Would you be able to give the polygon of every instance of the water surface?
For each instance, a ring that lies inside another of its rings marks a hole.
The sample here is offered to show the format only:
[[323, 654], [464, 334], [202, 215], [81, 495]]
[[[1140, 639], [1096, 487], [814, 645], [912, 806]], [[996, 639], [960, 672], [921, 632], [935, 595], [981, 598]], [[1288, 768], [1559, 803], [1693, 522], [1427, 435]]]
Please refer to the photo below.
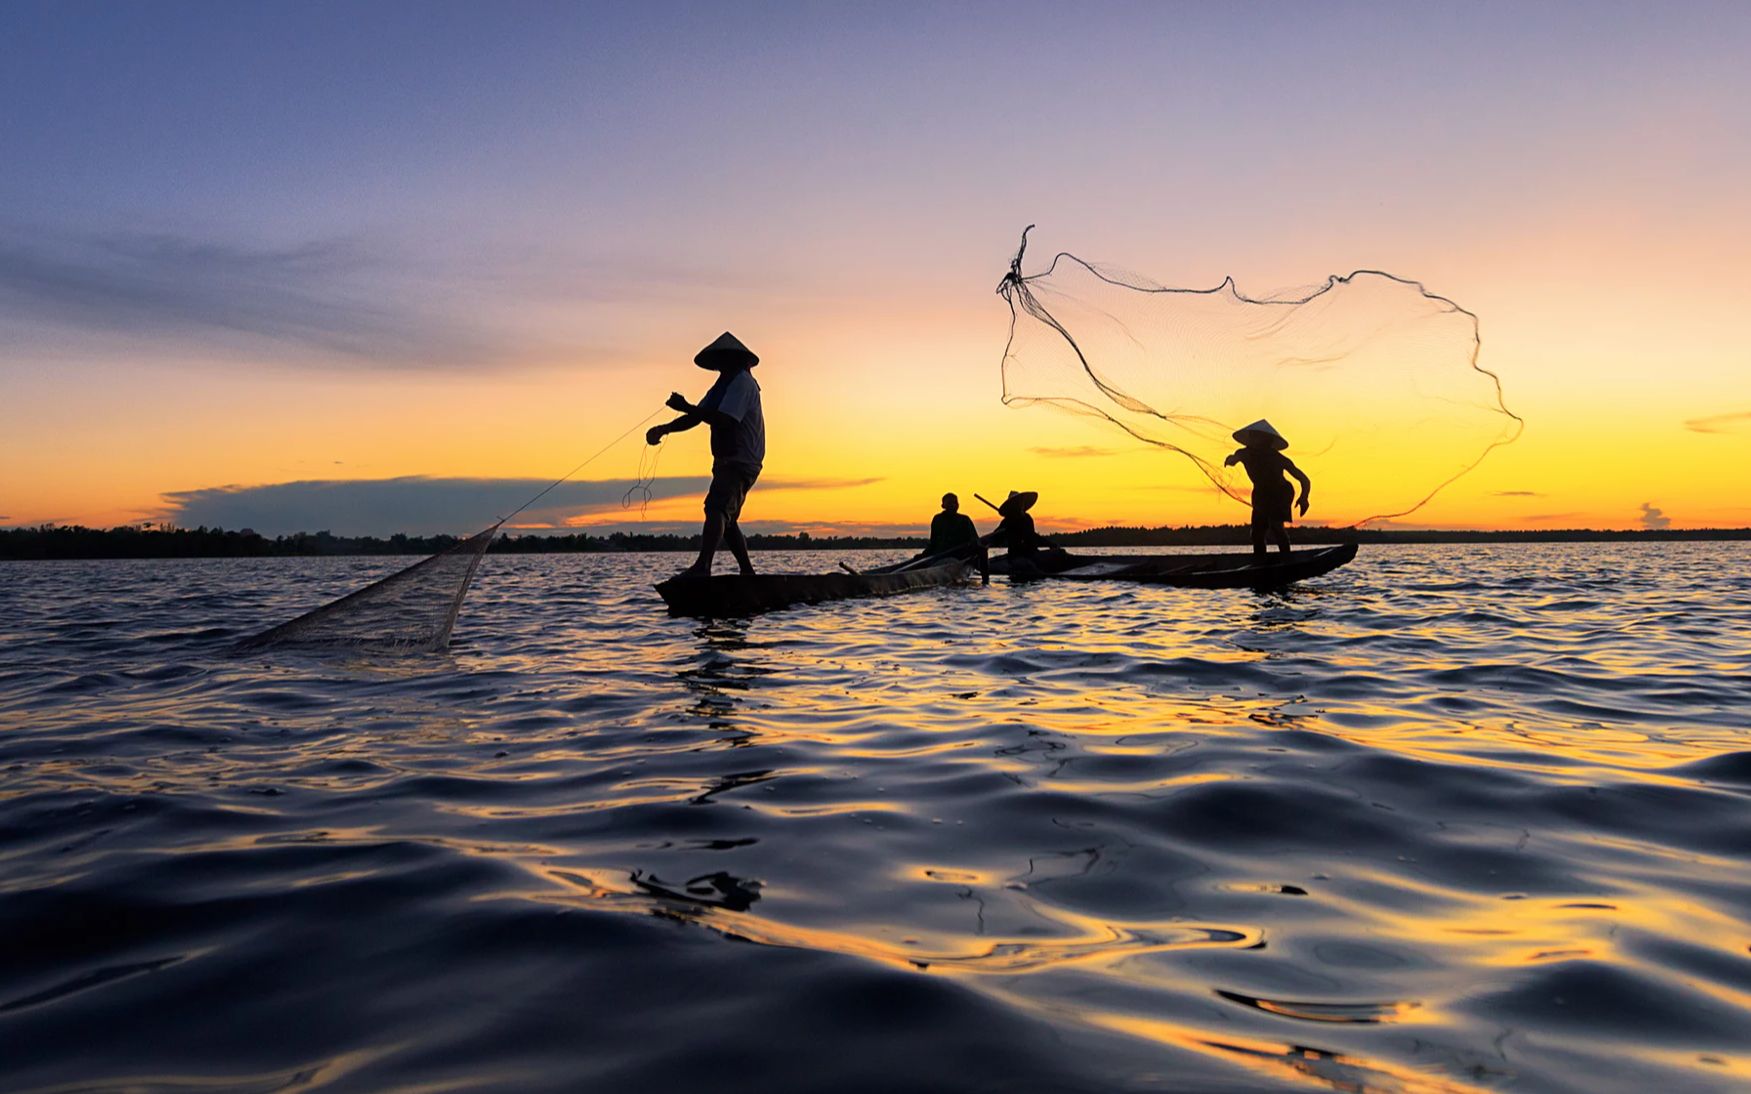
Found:
[[[648, 584], [685, 561], [675, 555], [489, 556], [446, 655], [398, 659], [227, 651], [231, 642], [406, 563], [381, 559], [0, 563], [0, 1061], [6, 1090], [550, 1089], [891, 1090], [1731, 1090], [1751, 1082], [1751, 548], [1713, 544], [1366, 548], [1351, 567], [1279, 595], [1065, 583], [937, 590], [713, 623], [668, 617]], [[888, 555], [760, 555], [767, 569], [816, 569]]]

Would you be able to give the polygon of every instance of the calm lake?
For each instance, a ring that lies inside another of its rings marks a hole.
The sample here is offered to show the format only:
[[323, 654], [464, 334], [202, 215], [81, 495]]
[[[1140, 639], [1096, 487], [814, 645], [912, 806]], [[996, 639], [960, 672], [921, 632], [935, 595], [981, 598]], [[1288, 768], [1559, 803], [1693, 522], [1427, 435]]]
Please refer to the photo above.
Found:
[[[668, 616], [649, 584], [685, 564], [684, 555], [488, 556], [446, 655], [377, 659], [289, 652], [231, 654], [230, 643], [409, 563], [407, 559], [0, 563], [0, 1080], [4, 1090], [1199, 1091], [1744, 1090], [1751, 1073], [1751, 544], [1366, 547], [1350, 567], [1281, 594], [1062, 583], [955, 588], [708, 623]], [[765, 570], [821, 571], [898, 554], [758, 554]]]

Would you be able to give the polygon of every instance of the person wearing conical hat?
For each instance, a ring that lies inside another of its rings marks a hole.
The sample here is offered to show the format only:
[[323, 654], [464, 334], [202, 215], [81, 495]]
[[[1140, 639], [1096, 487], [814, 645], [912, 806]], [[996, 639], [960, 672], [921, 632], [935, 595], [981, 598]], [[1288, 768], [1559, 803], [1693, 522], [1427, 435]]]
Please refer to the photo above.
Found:
[[1296, 501], [1295, 492], [1285, 475], [1293, 476], [1301, 485], [1298, 507], [1304, 517], [1309, 507], [1310, 479], [1283, 453], [1289, 446], [1287, 441], [1267, 420], [1261, 419], [1234, 432], [1232, 436], [1243, 446], [1225, 459], [1224, 466], [1243, 465], [1252, 484], [1252, 541], [1255, 555], [1266, 554], [1266, 539], [1275, 541], [1283, 553], [1291, 550], [1287, 524], [1291, 522]]
[[743, 575], [755, 574], [738, 520], [747, 495], [762, 470], [765, 451], [765, 432], [760, 389], [749, 372], [760, 359], [727, 330], [693, 358], [698, 367], [718, 372], [718, 378], [696, 405], [677, 392], [671, 394], [665, 404], [681, 413], [681, 417], [647, 430], [647, 444], [656, 445], [669, 433], [686, 431], [704, 422], [710, 426], [713, 462], [711, 482], [705, 497], [700, 556], [680, 577], [708, 577], [719, 542], [727, 543]]
[[1063, 551], [1037, 533], [1033, 519], [1029, 511], [1038, 500], [1037, 492], [1011, 490], [1004, 502], [995, 507], [1002, 519], [997, 529], [987, 537], [987, 543], [1008, 547], [1010, 575], [1024, 574], [1045, 569], [1041, 561], [1042, 551], [1061, 555]]

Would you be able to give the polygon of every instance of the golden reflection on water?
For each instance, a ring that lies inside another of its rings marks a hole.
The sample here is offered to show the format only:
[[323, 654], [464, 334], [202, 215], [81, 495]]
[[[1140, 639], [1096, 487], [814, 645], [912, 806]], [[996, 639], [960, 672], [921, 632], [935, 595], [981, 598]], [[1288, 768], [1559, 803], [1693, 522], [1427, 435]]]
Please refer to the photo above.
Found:
[[820, 950], [874, 959], [901, 966], [945, 972], [1012, 974], [1045, 971], [1069, 965], [1111, 963], [1140, 955], [1196, 948], [1246, 948], [1257, 944], [1258, 936], [1215, 925], [1184, 923], [1128, 924], [1052, 909], [1046, 921], [1062, 931], [1058, 937], [989, 936], [975, 937], [914, 933], [895, 940], [892, 925], [875, 923], [829, 930], [784, 923], [747, 912], [747, 906], [730, 907], [708, 893], [688, 893], [693, 878], [676, 888], [629, 884], [615, 873], [529, 865], [531, 872], [555, 887], [527, 890], [519, 895], [529, 899], [684, 918], [728, 936], [770, 945]]
[[[1751, 1015], [1743, 876], [1744, 793], [1683, 766], [1747, 748], [1741, 714], [1751, 698], [1724, 679], [1675, 699], [1687, 676], [1650, 667], [1685, 660], [1683, 645], [1625, 627], [1601, 650], [1598, 624], [1529, 616], [1504, 638], [1462, 618], [1482, 599], [1501, 612], [1513, 593], [1427, 592], [1443, 605], [1410, 610], [1401, 591], [1417, 570], [1389, 557], [1327, 586], [1272, 596], [991, 586], [708, 625], [659, 617], [630, 592], [624, 607], [544, 613], [545, 566], [611, 563], [529, 561], [488, 587], [473, 636], [450, 659], [418, 665], [253, 663], [216, 670], [240, 692], [220, 701], [196, 691], [87, 701], [67, 721], [108, 715], [164, 733], [127, 756], [49, 753], [29, 759], [33, 788], [205, 803], [210, 833], [170, 833], [148, 851], [241, 856], [295, 841], [365, 850], [411, 844], [496, 868], [469, 902], [525, 902], [664, 919], [749, 943], [846, 955], [959, 984], [1031, 1014], [1237, 1064], [1264, 1078], [1356, 1091], [1447, 1092], [1556, 1085], [1576, 1059], [1727, 1086], [1751, 1078], [1751, 1058], [1720, 1032]], [[341, 861], [275, 876], [287, 890], [346, 886], [381, 868]], [[1640, 994], [1659, 994], [1716, 1014], [1643, 1032]], [[31, 867], [72, 878], [103, 856], [103, 834]], [[1615, 994], [1595, 1030], [1567, 1017], [1571, 992], [1599, 984]], [[44, 718], [0, 709], [0, 731], [42, 733]], [[1751, 665], [1707, 650], [1691, 659], [1742, 678]], [[1473, 557], [1456, 555], [1455, 589], [1472, 578]]]
[[1480, 1085], [1379, 1061], [1321, 1050], [1298, 1044], [1249, 1039], [1228, 1034], [1205, 1036], [1168, 1023], [1130, 1015], [1091, 1012], [1086, 1017], [1090, 1023], [1168, 1045], [1219, 1056], [1269, 1076], [1305, 1078], [1346, 1094], [1364, 1094], [1369, 1091], [1391, 1091], [1397, 1094], [1483, 1094], [1512, 1077], [1512, 1073], [1477, 1069]]

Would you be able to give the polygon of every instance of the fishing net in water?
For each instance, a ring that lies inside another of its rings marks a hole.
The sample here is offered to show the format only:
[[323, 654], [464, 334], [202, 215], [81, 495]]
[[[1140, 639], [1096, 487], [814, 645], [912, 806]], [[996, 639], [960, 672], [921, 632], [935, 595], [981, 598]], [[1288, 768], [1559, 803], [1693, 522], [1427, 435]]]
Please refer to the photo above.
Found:
[[[359, 590], [239, 643], [240, 650], [291, 646], [306, 647], [357, 648], [393, 652], [435, 652], [446, 648], [464, 599], [483, 556], [501, 527], [531, 507], [663, 412], [659, 408], [487, 528], [449, 548]], [[622, 502], [630, 507], [634, 492], [641, 491], [648, 501], [659, 452], [651, 454], [648, 473], [643, 455], [640, 460], [639, 481]]]
[[1028, 233], [998, 290], [1012, 308], [1011, 332], [1003, 361], [1003, 401], [1012, 405], [1041, 404], [1104, 420], [1138, 440], [1185, 458], [1189, 484], [1207, 483], [1237, 502], [1248, 503], [1251, 491], [1243, 470], [1222, 465], [1237, 446], [1232, 431], [1264, 417], [1291, 441], [1288, 455], [1312, 478], [1313, 519], [1336, 526], [1409, 515], [1482, 461], [1490, 451], [1517, 438], [1524, 423], [1505, 406], [1498, 376], [1480, 366], [1478, 317], [1415, 281], [1372, 269], [1329, 278], [1320, 285], [1263, 296], [1246, 296], [1230, 279], [1211, 289], [1172, 288], [1062, 252], [1041, 273], [1022, 274]]
[[363, 588], [243, 641], [244, 649], [283, 647], [347, 647], [393, 652], [430, 652], [446, 648], [464, 598], [483, 556], [503, 521], [441, 552]]

